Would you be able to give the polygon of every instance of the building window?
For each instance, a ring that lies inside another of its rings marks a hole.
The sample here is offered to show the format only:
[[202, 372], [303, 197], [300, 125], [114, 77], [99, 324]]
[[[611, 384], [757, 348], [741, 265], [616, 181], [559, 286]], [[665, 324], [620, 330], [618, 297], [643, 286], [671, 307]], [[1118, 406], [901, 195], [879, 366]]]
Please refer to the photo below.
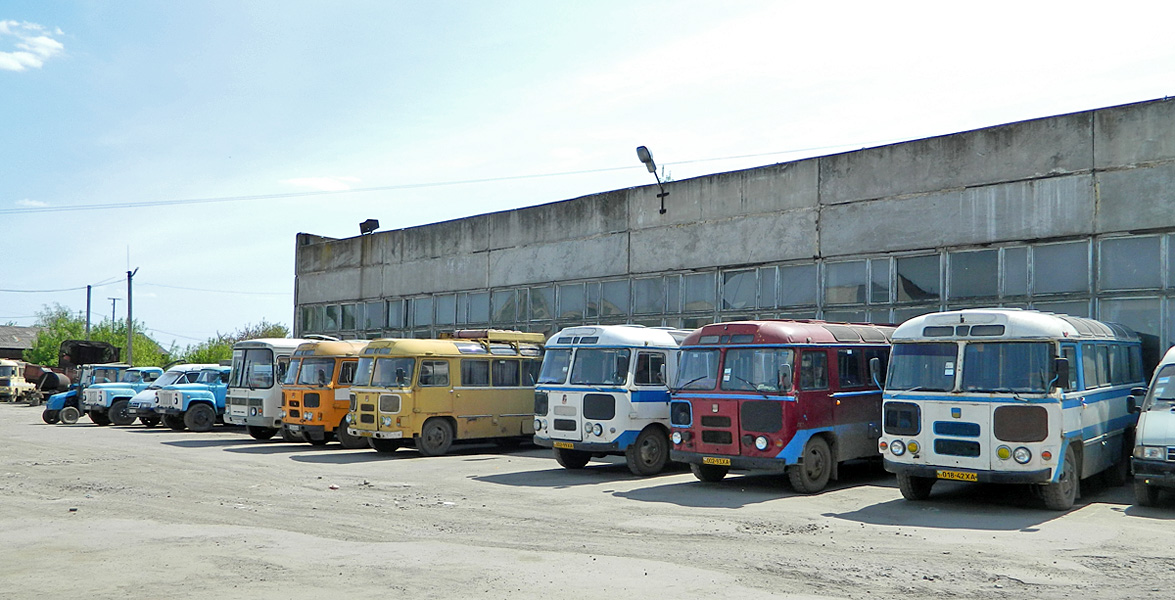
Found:
[[866, 297], [866, 261], [856, 261], [825, 264], [825, 279], [824, 300], [825, 304], [864, 304]]
[[323, 331], [338, 331], [340, 323], [340, 307], [337, 305], [327, 305], [325, 308], [323, 327]]
[[557, 286], [557, 297], [558, 307], [556, 313], [557, 317], [561, 319], [579, 319], [584, 317], [586, 305], [585, 298], [585, 286], [581, 283], [574, 284], [562, 284]]
[[601, 282], [601, 299], [599, 309], [600, 316], [628, 315], [629, 299], [629, 280], [618, 280], [616, 281]]
[[468, 320], [468, 324], [485, 324], [490, 322], [490, 307], [491, 305], [490, 292], [469, 293]]
[[817, 269], [815, 264], [808, 265], [780, 266], [779, 271], [780, 306], [804, 306], [817, 304]]
[[439, 325], [453, 325], [456, 321], [456, 296], [451, 294], [434, 297], [435, 313], [435, 323]]
[[413, 316], [413, 327], [427, 327], [433, 324], [433, 297], [427, 297], [412, 298]]
[[1031, 308], [1035, 310], [1088, 318], [1091, 317], [1088, 300], [1078, 300], [1074, 301], [1067, 301], [1045, 302], [1036, 301], [1031, 304]]
[[1161, 303], [1159, 298], [1125, 298], [1123, 299], [1103, 299], [1099, 301], [1099, 319], [1124, 325], [1135, 331], [1155, 335], [1162, 331], [1161, 320]]
[[496, 324], [507, 323], [512, 323], [518, 320], [519, 313], [517, 306], [516, 294], [515, 290], [496, 290], [492, 292], [491, 302], [492, 312], [492, 322]]
[[1099, 258], [1099, 289], [1106, 290], [1151, 289], [1162, 287], [1162, 271], [1158, 267], [1161, 263], [1161, 238], [1156, 236], [1117, 238], [1101, 240]]
[[712, 272], [687, 275], [683, 276], [682, 312], [713, 312], [715, 308], [715, 274]]
[[554, 313], [555, 295], [554, 288], [551, 286], [529, 288], [529, 310], [528, 317], [530, 321], [539, 320], [546, 320], [551, 319]]
[[405, 317], [406, 313], [404, 307], [404, 300], [397, 299], [388, 302], [387, 311], [387, 327], [395, 329], [399, 329], [405, 327]]
[[891, 284], [890, 271], [891, 260], [888, 258], [881, 258], [869, 260], [870, 270], [870, 303], [875, 304], [888, 304], [891, 302], [890, 295]]
[[1033, 295], [1078, 292], [1088, 292], [1090, 288], [1089, 283], [1089, 244], [1085, 242], [1066, 243], [1035, 246], [1032, 251]]
[[681, 312], [681, 285], [682, 277], [679, 275], [670, 275], [665, 278], [665, 286], [667, 299], [666, 302], [666, 312], [669, 314], [677, 314]]
[[386, 327], [386, 309], [383, 301], [366, 302], [364, 313], [363, 330], [379, 330]]
[[658, 314], [664, 312], [665, 298], [664, 284], [661, 277], [636, 279], [632, 281], [633, 309], [634, 314]]
[[949, 257], [950, 265], [949, 271], [950, 277], [949, 295], [951, 299], [989, 297], [994, 297], [998, 295], [998, 272], [999, 250], [983, 250], [979, 251], [951, 253]]
[[897, 298], [898, 302], [921, 301], [939, 301], [941, 288], [940, 279], [940, 258], [938, 254], [927, 256], [905, 257], [897, 257]]
[[777, 275], [777, 267], [763, 267], [758, 269], [759, 287], [759, 308], [775, 308], [777, 305], [777, 291], [776, 287]]
[[1014, 247], [1002, 249], [1004, 274], [1003, 279], [1004, 287], [1002, 296], [1026, 296], [1028, 292], [1028, 247]]
[[302, 311], [302, 330], [304, 333], [309, 332], [316, 332], [323, 331], [323, 307], [319, 305], [317, 306], [303, 306]]
[[356, 329], [357, 319], [357, 305], [353, 304], [345, 304], [341, 306], [341, 329], [345, 331], [353, 331]]
[[723, 273], [722, 299], [722, 310], [733, 310], [754, 309], [757, 305], [757, 279], [755, 270], [746, 270], [744, 271], [732, 271]]

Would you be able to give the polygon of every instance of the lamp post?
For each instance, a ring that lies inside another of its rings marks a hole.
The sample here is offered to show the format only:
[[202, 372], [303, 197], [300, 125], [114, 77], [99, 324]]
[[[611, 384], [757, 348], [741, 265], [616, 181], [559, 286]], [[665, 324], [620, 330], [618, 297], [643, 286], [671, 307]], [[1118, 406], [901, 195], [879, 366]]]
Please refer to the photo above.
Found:
[[656, 171], [656, 166], [650, 151], [644, 146], [638, 146], [636, 150], [638, 158], [647, 168], [649, 172], [655, 176], [659, 190], [657, 196], [661, 202], [659, 214], [666, 214], [664, 200], [668, 193], [664, 189], [661, 181]]

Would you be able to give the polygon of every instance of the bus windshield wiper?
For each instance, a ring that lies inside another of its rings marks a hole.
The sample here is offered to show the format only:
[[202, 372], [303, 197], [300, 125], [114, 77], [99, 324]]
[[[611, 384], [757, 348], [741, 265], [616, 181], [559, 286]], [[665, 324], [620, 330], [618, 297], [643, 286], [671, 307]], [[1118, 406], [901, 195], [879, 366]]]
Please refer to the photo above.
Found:
[[731, 377], [735, 378], [749, 386], [749, 391], [754, 391], [760, 394], [763, 398], [767, 400], [772, 400], [763, 390], [759, 389], [758, 385], [751, 382], [735, 374], [731, 373]]
[[670, 393], [674, 394], [678, 392], [687, 388], [691, 384], [709, 377], [709, 374], [705, 374], [692, 379], [689, 381], [677, 388], [673, 388], [667, 385], [666, 386]]

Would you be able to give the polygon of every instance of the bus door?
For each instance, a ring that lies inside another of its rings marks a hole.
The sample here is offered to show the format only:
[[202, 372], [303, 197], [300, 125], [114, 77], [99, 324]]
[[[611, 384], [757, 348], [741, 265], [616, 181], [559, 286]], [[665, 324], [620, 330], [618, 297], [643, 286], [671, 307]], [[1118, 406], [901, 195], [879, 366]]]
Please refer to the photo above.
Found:
[[495, 420], [496, 414], [495, 397], [502, 393], [491, 386], [494, 366], [501, 359], [477, 358], [461, 358], [460, 363], [460, 387], [453, 390], [452, 412], [456, 419], [458, 438], [474, 438], [496, 436]]
[[798, 414], [796, 426], [797, 431], [808, 429], [831, 427], [835, 425], [834, 400], [830, 397], [828, 349], [805, 349], [800, 353], [796, 395]]
[[350, 387], [353, 383], [357, 368], [357, 359], [355, 360], [346, 360], [339, 363], [334, 391], [334, 407], [338, 410], [347, 410], [349, 406], [349, 401]]
[[450, 414], [454, 409], [455, 393], [451, 385], [450, 366], [450, 359], [442, 358], [420, 359], [419, 364], [418, 386], [415, 391], [415, 412], [427, 414]]
[[847, 460], [876, 454], [876, 445], [880, 432], [879, 422], [881, 414], [881, 392], [871, 380], [868, 369], [868, 358], [876, 356], [876, 352], [869, 353], [863, 348], [840, 348], [835, 350], [835, 369], [831, 377], [835, 390], [832, 395], [833, 403], [833, 422], [838, 428], [838, 460]]

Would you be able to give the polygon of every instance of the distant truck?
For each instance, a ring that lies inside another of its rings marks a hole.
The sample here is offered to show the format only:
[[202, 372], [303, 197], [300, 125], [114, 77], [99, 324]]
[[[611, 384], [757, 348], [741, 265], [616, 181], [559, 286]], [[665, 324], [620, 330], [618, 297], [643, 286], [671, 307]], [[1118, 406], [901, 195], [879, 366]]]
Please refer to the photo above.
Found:
[[231, 368], [227, 366], [208, 366], [201, 369], [194, 383], [177, 383], [163, 387], [157, 392], [158, 402], [155, 411], [162, 419], [164, 424], [173, 430], [180, 431], [186, 428], [198, 432], [210, 431], [215, 423], [223, 422], [226, 394]]
[[145, 427], [155, 427], [161, 422], [161, 416], [155, 410], [158, 403], [157, 392], [164, 387], [176, 384], [195, 382], [199, 376], [202, 369], [217, 366], [213, 364], [178, 364], [170, 367], [164, 374], [145, 389], [132, 397], [127, 409], [129, 414], [138, 418]]
[[24, 364], [20, 362], [6, 359], [0, 359], [0, 402], [16, 402], [20, 401], [35, 402], [34, 395], [39, 400], [36, 384], [26, 381], [24, 373]]
[[129, 365], [117, 363], [109, 364], [94, 364], [81, 366], [73, 383], [67, 391], [51, 395], [42, 414], [43, 420], [49, 424], [61, 423], [68, 424], [75, 424], [82, 414], [82, 394], [86, 388], [93, 384], [117, 381], [123, 371], [128, 369]]
[[96, 383], [83, 391], [83, 408], [93, 422], [101, 426], [112, 424], [123, 426], [133, 424], [137, 416], [128, 413], [130, 400], [163, 375], [163, 370], [158, 367], [133, 367], [123, 371], [117, 382], [103, 383]]

